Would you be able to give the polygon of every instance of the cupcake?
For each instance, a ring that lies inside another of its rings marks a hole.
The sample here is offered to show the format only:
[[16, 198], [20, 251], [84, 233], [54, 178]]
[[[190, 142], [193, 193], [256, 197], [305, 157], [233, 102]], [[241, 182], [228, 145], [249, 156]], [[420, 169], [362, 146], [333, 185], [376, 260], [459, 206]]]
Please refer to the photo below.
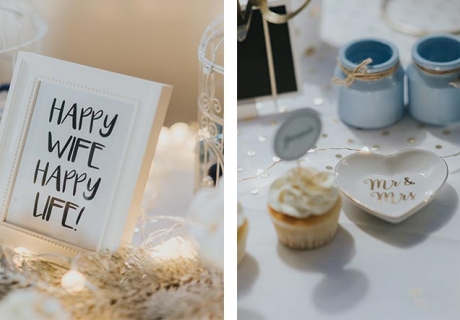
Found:
[[338, 226], [338, 221], [341, 205], [341, 199], [333, 178], [333, 175], [327, 172], [321, 172], [313, 168], [299, 167], [287, 171], [284, 176], [274, 181], [270, 187], [268, 195], [268, 209], [276, 230], [279, 241], [286, 246], [295, 249], [312, 249], [326, 244], [331, 241], [335, 234]]
[[243, 212], [243, 210], [241, 205], [238, 201], [238, 210], [237, 214], [238, 218], [237, 238], [238, 244], [237, 251], [237, 255], [238, 265], [242, 261], [245, 255], [246, 242], [248, 231], [248, 222]]

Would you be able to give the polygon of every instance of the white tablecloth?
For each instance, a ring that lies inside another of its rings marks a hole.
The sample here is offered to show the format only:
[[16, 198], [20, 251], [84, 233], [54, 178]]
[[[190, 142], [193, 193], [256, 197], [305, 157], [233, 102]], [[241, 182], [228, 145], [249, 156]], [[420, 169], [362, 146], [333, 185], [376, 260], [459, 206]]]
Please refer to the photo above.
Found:
[[[294, 166], [295, 162], [280, 162], [264, 174], [264, 170], [273, 163], [272, 138], [285, 113], [238, 122], [238, 180], [260, 173], [256, 179], [238, 182], [238, 197], [248, 218], [250, 227], [247, 245], [247, 255], [238, 269], [238, 319], [446, 319], [460, 319], [460, 211], [459, 206], [460, 176], [460, 157], [447, 158], [450, 174], [447, 182], [430, 204], [407, 220], [397, 225], [388, 224], [358, 209], [345, 199], [340, 216], [338, 233], [330, 244], [314, 251], [293, 251], [278, 243], [275, 231], [266, 209], [268, 188], [272, 181]], [[427, 149], [442, 155], [448, 155], [460, 151], [460, 128], [444, 128], [424, 127], [408, 117], [390, 128], [374, 131], [355, 130], [347, 127], [338, 120], [335, 93], [330, 81], [338, 46], [350, 40], [366, 36], [379, 37], [394, 41], [398, 47], [404, 64], [410, 60], [410, 49], [415, 38], [394, 32], [378, 19], [379, 1], [355, 0], [351, 1], [328, 0], [323, 3], [322, 45], [314, 55], [302, 57], [302, 75], [305, 83], [303, 94], [282, 99], [279, 106], [288, 110], [309, 106], [320, 112], [323, 125], [323, 134], [317, 144], [318, 148], [342, 147], [359, 148], [366, 147], [385, 154], [412, 147]], [[352, 150], [310, 152], [306, 158], [308, 164], [327, 171], [339, 161], [338, 155], [347, 156]], [[419, 5], [426, 7], [422, 13], [436, 14], [436, 7], [429, 13], [429, 1], [418, 1]], [[458, 12], [449, 18], [451, 23], [458, 22]], [[409, 12], [418, 12], [419, 6], [411, 8]], [[460, 11], [460, 2], [444, 2], [457, 5]], [[266, 106], [258, 111], [267, 113]]]

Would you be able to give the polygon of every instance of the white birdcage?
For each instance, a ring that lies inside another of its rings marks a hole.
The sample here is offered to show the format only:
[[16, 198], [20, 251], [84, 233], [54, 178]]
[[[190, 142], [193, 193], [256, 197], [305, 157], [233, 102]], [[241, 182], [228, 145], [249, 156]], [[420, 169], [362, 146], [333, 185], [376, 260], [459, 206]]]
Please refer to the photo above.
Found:
[[198, 122], [199, 126], [198, 131], [197, 156], [196, 167], [196, 189], [205, 186], [211, 186], [217, 184], [220, 176], [223, 174], [224, 168], [224, 107], [223, 103], [224, 87], [224, 69], [223, 65], [224, 51], [224, 20], [222, 15], [208, 26], [203, 35], [198, 49], [199, 69]]

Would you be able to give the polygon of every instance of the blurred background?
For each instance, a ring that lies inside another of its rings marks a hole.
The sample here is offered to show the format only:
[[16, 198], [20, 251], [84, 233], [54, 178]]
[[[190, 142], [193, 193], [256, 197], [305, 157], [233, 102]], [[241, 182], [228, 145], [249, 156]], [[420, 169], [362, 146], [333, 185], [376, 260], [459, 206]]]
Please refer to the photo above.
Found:
[[39, 53], [49, 56], [128, 75], [173, 85], [174, 89], [165, 123], [166, 127], [179, 121], [188, 122], [197, 120], [198, 66], [197, 51], [201, 36], [209, 23], [223, 13], [223, 1], [209, 0], [181, 1], [177, 2], [153, 0], [64, 0], [29, 0], [48, 25], [48, 32], [40, 42]]

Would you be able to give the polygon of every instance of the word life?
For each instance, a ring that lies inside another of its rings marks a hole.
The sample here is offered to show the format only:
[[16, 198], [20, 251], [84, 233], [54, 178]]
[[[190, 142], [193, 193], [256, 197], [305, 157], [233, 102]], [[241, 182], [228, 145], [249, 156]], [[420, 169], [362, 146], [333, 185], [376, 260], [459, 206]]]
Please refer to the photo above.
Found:
[[406, 201], [415, 200], [416, 194], [412, 192], [395, 192], [394, 189], [400, 186], [405, 187], [409, 187], [415, 185], [415, 182], [411, 181], [410, 177], [405, 177], [404, 180], [396, 181], [398, 180], [374, 179], [369, 178], [364, 180], [364, 184], [369, 184], [371, 193], [370, 192], [370, 197], [377, 198], [378, 204], [384, 203], [397, 204]]

